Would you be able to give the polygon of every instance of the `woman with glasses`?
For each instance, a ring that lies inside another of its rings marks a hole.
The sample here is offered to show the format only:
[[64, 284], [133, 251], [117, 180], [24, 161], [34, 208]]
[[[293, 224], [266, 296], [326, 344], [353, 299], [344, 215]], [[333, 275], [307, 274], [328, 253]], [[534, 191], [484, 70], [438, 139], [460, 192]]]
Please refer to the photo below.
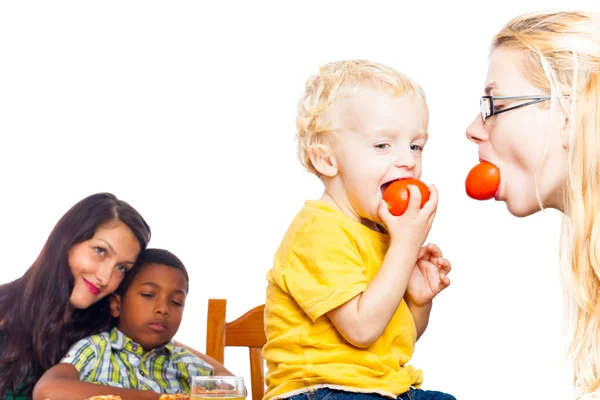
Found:
[[581, 12], [557, 12], [525, 15], [511, 20], [492, 40], [485, 94], [481, 100], [481, 111], [466, 131], [467, 138], [477, 144], [480, 158], [497, 166], [502, 176], [496, 199], [505, 202], [509, 212], [518, 217], [525, 217], [545, 208], [554, 208], [564, 213], [561, 257], [565, 290], [569, 304], [566, 308], [570, 342], [568, 354], [573, 363], [577, 391], [582, 394], [600, 391], [600, 20], [598, 15]]

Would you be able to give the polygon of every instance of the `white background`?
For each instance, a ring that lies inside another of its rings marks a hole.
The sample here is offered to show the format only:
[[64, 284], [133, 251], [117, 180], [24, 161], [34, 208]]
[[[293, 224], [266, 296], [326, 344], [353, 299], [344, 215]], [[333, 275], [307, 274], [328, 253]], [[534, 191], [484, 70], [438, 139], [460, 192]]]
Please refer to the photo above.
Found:
[[[295, 155], [295, 107], [308, 76], [329, 60], [362, 58], [387, 64], [415, 78], [426, 90], [431, 114], [429, 143], [425, 152], [423, 182], [436, 184], [442, 196], [430, 240], [439, 244], [453, 264], [452, 285], [436, 299], [428, 331], [418, 343], [413, 364], [425, 370], [424, 388], [451, 392], [461, 399], [570, 399], [571, 377], [569, 364], [560, 364], [562, 313], [557, 261], [560, 215], [553, 210], [525, 219], [512, 218], [502, 204], [472, 201], [464, 194], [464, 177], [477, 160], [476, 146], [465, 139], [465, 128], [476, 115], [486, 73], [489, 39], [511, 18], [525, 12], [566, 6], [591, 10], [600, 7], [595, 0], [480, 1], [475, 4], [390, 1], [348, 2], [307, 0], [294, 2], [84, 2], [4, 2], [0, 4], [0, 245], [2, 258], [0, 284], [21, 276], [33, 261], [59, 217], [77, 201], [94, 192], [110, 191], [139, 209], [153, 230], [152, 247], [168, 248], [179, 256], [190, 270], [191, 292], [177, 339], [204, 351], [207, 298], [228, 298], [229, 320], [264, 301], [265, 276], [282, 235], [305, 199], [319, 197], [322, 184], [302, 169]], [[241, 349], [226, 350], [226, 366], [249, 380], [247, 353]]]

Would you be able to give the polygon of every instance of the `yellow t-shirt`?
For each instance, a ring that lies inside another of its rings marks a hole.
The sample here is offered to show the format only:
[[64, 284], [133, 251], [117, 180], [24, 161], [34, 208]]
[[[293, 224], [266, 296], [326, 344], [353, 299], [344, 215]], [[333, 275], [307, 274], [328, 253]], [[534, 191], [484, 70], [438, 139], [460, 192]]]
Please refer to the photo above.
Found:
[[325, 314], [343, 304], [365, 290], [380, 268], [389, 245], [389, 236], [371, 230], [323, 201], [307, 201], [304, 208], [299, 212], [288, 229], [274, 258], [274, 265], [267, 275], [268, 284], [266, 297], [265, 326], [267, 342], [262, 352], [268, 367], [266, 377], [267, 391], [263, 400], [269, 400], [323, 387], [333, 388], [356, 392], [376, 393], [393, 398], [422, 383], [422, 373], [407, 364], [413, 353], [417, 333], [413, 318], [404, 300], [380, 337], [370, 347], [363, 349], [354, 346], [345, 340]]

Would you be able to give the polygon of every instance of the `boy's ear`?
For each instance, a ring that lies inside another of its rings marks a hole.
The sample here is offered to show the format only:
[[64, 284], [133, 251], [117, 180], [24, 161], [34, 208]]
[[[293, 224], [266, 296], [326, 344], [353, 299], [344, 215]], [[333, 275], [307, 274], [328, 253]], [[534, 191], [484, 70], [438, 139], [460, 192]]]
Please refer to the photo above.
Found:
[[336, 159], [335, 154], [330, 147], [331, 146], [321, 144], [315, 146], [309, 150], [309, 156], [312, 164], [317, 171], [322, 175], [328, 177], [334, 177], [338, 172], [337, 160]]
[[120, 316], [121, 296], [115, 293], [110, 296], [110, 307], [111, 315], [113, 318], [117, 318]]

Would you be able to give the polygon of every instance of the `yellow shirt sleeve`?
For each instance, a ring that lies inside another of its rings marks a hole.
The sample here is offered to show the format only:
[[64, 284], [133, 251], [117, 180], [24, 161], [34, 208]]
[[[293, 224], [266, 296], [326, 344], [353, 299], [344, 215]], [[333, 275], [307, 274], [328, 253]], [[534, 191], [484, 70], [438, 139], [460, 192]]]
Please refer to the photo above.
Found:
[[303, 228], [298, 231], [283, 262], [281, 270], [281, 285], [295, 300], [313, 322], [317, 319], [331, 310], [345, 303], [366, 289], [367, 285], [366, 269], [356, 242], [353, 238], [351, 227], [335, 218], [318, 218], [309, 221]]

